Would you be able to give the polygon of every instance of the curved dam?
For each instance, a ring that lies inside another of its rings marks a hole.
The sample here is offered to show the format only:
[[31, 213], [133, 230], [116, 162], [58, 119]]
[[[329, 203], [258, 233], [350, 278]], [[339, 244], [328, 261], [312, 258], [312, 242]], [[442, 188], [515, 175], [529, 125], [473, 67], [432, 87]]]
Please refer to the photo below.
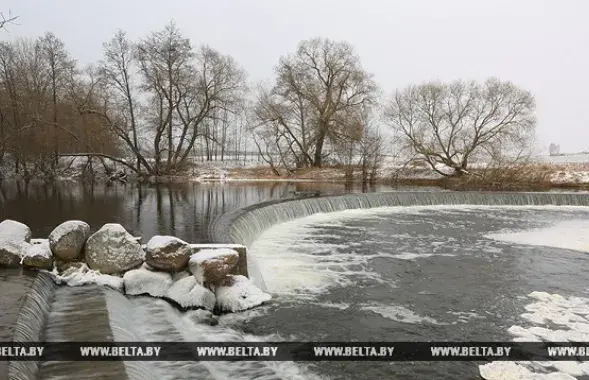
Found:
[[[339, 284], [327, 292], [298, 298], [295, 293], [277, 292], [276, 300], [269, 305], [243, 313], [219, 318], [216, 325], [208, 324], [197, 311], [182, 313], [164, 301], [147, 297], [126, 297], [115, 291], [97, 286], [57, 287], [46, 274], [33, 275], [4, 271], [2, 277], [3, 309], [18, 312], [2, 313], [3, 341], [168, 341], [318, 340], [419, 340], [423, 339], [456, 340], [456, 330], [461, 329], [486, 339], [508, 340], [507, 328], [513, 325], [523, 326], [521, 331], [528, 331], [520, 316], [534, 301], [554, 310], [550, 296], [540, 294], [531, 299], [524, 299], [530, 292], [548, 284], [551, 292], [578, 295], [574, 290], [588, 287], [574, 279], [565, 286], [551, 280], [565, 276], [576, 278], [589, 270], [583, 255], [555, 249], [534, 251], [534, 258], [524, 255], [525, 249], [488, 241], [475, 247], [481, 254], [467, 250], [490, 231], [537, 224], [543, 218], [551, 221], [559, 211], [553, 208], [544, 214], [540, 207], [526, 215], [480, 208], [484, 206], [519, 206], [523, 209], [535, 206], [589, 206], [589, 194], [577, 193], [393, 192], [269, 201], [221, 216], [210, 227], [212, 242], [248, 245], [249, 270], [253, 278], [263, 283], [266, 276], [261, 261], [275, 253], [259, 254], [262, 246], [256, 246], [275, 225], [323, 213], [334, 213], [312, 222], [323, 223], [321, 234], [312, 236], [307, 247], [285, 247], [321, 251], [321, 260], [303, 262], [310, 271], [324, 271]], [[0, 370], [0, 378], [19, 380], [82, 378], [93, 379], [241, 379], [303, 380], [332, 378], [353, 379], [359, 373], [368, 378], [391, 378], [391, 373], [399, 374], [399, 378], [481, 379], [475, 363], [446, 363], [440, 368], [424, 367], [365, 363], [322, 364], [321, 368], [304, 368], [297, 363], [279, 362], [274, 363], [136, 362], [75, 363], [61, 362], [7, 362]], [[427, 214], [410, 211], [403, 214], [372, 213], [360, 220], [341, 221], [340, 212], [352, 209], [377, 209], [388, 206], [446, 206], [453, 207], [462, 205], [473, 206], [467, 211], [455, 207], [451, 215], [430, 207]], [[385, 245], [397, 250], [409, 245], [413, 252], [380, 252], [375, 242], [377, 235], [388, 235]], [[298, 245], [304, 237], [300, 226], [289, 224], [282, 235], [295, 234], [291, 241]], [[589, 216], [581, 207], [571, 207], [560, 219], [580, 219]], [[328, 231], [335, 223], [345, 232], [340, 236]], [[578, 296], [571, 304], [578, 309], [586, 306]], [[343, 252], [351, 247], [345, 240], [355, 240], [353, 255]], [[460, 225], [446, 228], [450, 220], [466, 221]], [[479, 299], [486, 300], [485, 311], [477, 310]], [[439, 301], [453, 291], [457, 299]], [[499, 285], [504, 287], [502, 296], [495, 296]], [[442, 237], [463, 235], [448, 242]], [[427, 258], [421, 251], [438, 253]], [[292, 276], [308, 272], [292, 270]]]

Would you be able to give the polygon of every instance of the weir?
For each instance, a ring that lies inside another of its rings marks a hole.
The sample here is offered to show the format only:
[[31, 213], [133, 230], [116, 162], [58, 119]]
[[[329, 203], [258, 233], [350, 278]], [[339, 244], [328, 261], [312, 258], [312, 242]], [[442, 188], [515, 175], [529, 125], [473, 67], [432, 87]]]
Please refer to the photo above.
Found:
[[[342, 211], [349, 209], [364, 209], [391, 206], [477, 205], [482, 206], [589, 206], [589, 193], [511, 192], [438, 192], [424, 191], [418, 192], [396, 192], [353, 194], [348, 195], [277, 200], [269, 201], [250, 206], [221, 216], [211, 224], [210, 229], [211, 239], [215, 242], [227, 242], [249, 246], [264, 231], [274, 225], [315, 214]], [[265, 289], [262, 275], [258, 269], [254, 257], [250, 254], [248, 258], [248, 270], [259, 286]]]

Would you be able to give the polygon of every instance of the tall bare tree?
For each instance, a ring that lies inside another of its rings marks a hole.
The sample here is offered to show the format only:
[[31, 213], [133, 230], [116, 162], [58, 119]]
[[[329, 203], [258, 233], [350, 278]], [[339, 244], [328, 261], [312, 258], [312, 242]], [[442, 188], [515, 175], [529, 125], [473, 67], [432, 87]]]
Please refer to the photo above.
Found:
[[435, 171], [445, 176], [458, 176], [469, 173], [469, 168], [474, 160], [480, 163], [503, 162], [507, 159], [517, 160], [527, 157], [526, 153], [531, 146], [535, 130], [535, 101], [531, 93], [516, 86], [510, 82], [503, 82], [492, 77], [483, 83], [459, 81], [449, 83], [431, 82], [420, 85], [413, 85], [395, 93], [386, 110], [386, 117], [391, 127], [403, 136], [406, 146], [419, 158], [425, 161]]
[[58, 98], [63, 92], [67, 82], [71, 76], [71, 71], [75, 69], [75, 62], [69, 55], [63, 42], [52, 33], [48, 32], [38, 40], [38, 48], [40, 49], [44, 62], [47, 67], [47, 72], [50, 85], [52, 108], [52, 122], [54, 127], [53, 140], [54, 157], [53, 164], [54, 169], [58, 165], [59, 153], [58, 109]]
[[[300, 152], [300, 158], [317, 167], [322, 167], [326, 144], [353, 135], [361, 135], [361, 131], [356, 130], [359, 126], [350, 115], [374, 103], [377, 87], [371, 76], [363, 69], [359, 57], [349, 43], [320, 38], [300, 42], [296, 53], [282, 57], [276, 70], [277, 75], [276, 84], [270, 92], [259, 97], [258, 104], [258, 117], [261, 122], [272, 123], [277, 130], [283, 130]], [[308, 144], [312, 144], [311, 150]]]
[[139, 139], [139, 130], [136, 104], [138, 95], [136, 89], [137, 84], [133, 81], [135, 64], [134, 44], [128, 40], [125, 31], [119, 30], [115, 34], [110, 41], [104, 44], [104, 58], [100, 63], [98, 71], [103, 84], [113, 90], [113, 96], [118, 95], [120, 102], [118, 105], [121, 109], [122, 114], [128, 116], [128, 123], [122, 124], [117, 130], [119, 136], [125, 141], [127, 146], [134, 154], [137, 171], [140, 171], [142, 163], [147, 166], [150, 166], [142, 157], [140, 150]]

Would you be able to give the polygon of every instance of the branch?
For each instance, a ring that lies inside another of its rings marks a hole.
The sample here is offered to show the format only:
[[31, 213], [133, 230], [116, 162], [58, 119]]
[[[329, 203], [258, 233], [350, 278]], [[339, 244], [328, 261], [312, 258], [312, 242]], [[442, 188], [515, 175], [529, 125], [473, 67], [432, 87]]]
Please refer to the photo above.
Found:
[[18, 16], [11, 16], [9, 12], [9, 15], [7, 19], [2, 12], [1, 14], [0, 12], [0, 29], [5, 29], [6, 25], [13, 22], [18, 19]]

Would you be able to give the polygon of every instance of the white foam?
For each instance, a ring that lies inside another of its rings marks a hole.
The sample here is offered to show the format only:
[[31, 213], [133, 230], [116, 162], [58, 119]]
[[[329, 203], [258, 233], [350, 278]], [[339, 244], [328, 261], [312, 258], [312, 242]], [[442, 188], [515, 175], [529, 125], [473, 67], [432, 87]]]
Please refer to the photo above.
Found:
[[557, 223], [550, 227], [517, 232], [510, 232], [490, 234], [485, 237], [500, 241], [526, 245], [542, 246], [574, 250], [585, 252], [589, 252], [589, 221], [585, 220], [570, 220]]
[[[514, 341], [528, 342], [533, 341], [564, 342], [568, 341], [577, 342], [589, 342], [589, 299], [581, 297], [564, 297], [560, 295], [543, 292], [532, 292], [527, 296], [533, 302], [525, 306], [526, 312], [521, 315], [522, 321], [532, 325], [527, 327], [521, 326], [511, 326], [507, 331], [514, 337]], [[551, 362], [493, 362], [479, 367], [480, 373], [483, 378], [488, 380], [503, 379], [540, 380], [556, 380], [575, 379], [574, 376], [589, 375], [589, 363], [583, 363], [570, 361]], [[548, 328], [549, 325], [557, 325], [554, 329]], [[545, 373], [553, 368], [551, 373]]]
[[427, 323], [439, 325], [441, 323], [434, 319], [426, 316], [420, 316], [416, 314], [412, 311], [404, 307], [397, 305], [368, 304], [367, 304], [361, 307], [361, 309], [371, 311], [380, 315], [388, 319], [404, 323], [408, 323], [412, 324], [419, 323]]

